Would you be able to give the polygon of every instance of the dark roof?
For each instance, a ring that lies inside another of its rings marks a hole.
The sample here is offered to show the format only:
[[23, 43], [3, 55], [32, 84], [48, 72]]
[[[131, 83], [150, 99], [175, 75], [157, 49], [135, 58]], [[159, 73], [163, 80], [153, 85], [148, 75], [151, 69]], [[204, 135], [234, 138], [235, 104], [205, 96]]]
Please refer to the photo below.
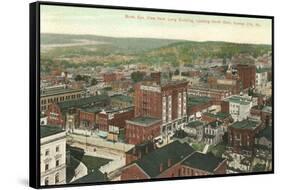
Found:
[[265, 137], [267, 140], [272, 141], [272, 128], [273, 127], [269, 126], [267, 127], [266, 127], [260, 131], [257, 135], [257, 138], [260, 138]]
[[71, 108], [81, 108], [85, 107], [92, 106], [95, 104], [104, 102], [109, 101], [109, 96], [103, 95], [96, 95], [98, 96], [93, 96], [85, 98], [78, 99], [74, 100], [66, 101], [58, 103], [59, 107], [63, 110]]
[[228, 113], [219, 112], [215, 114], [209, 113], [204, 113], [204, 115], [208, 115], [207, 116], [219, 119], [224, 119], [230, 116], [230, 114]]
[[116, 94], [116, 95], [111, 96], [111, 99], [113, 99], [124, 102], [132, 103], [133, 102], [133, 98], [132, 97], [120, 94]]
[[202, 96], [189, 96], [188, 101], [188, 106], [193, 106], [205, 104], [211, 101], [212, 100], [208, 97]]
[[223, 122], [217, 120], [215, 121], [214, 121], [210, 123], [209, 123], [205, 126], [211, 126], [213, 128], [219, 127]]
[[56, 134], [60, 133], [64, 131], [61, 127], [57, 126], [43, 125], [41, 125], [40, 128], [40, 138], [42, 138]]
[[186, 159], [184, 160], [183, 164], [190, 167], [199, 169], [205, 171], [212, 172], [218, 167], [220, 163], [222, 163], [225, 159], [217, 157], [209, 153], [205, 154], [198, 152], [196, 152], [190, 156]]
[[189, 122], [187, 125], [188, 127], [192, 127], [193, 128], [198, 126], [203, 125], [203, 122], [197, 121], [191, 121], [193, 122]]
[[243, 121], [238, 121], [231, 125], [230, 127], [238, 129], [254, 129], [256, 128], [258, 123], [254, 121], [248, 120], [241, 120]]
[[157, 123], [161, 121], [160, 119], [146, 116], [144, 117], [137, 117], [130, 120], [127, 120], [127, 122], [132, 124], [144, 126], [151, 126], [153, 124]]
[[194, 149], [186, 143], [180, 143], [179, 141], [175, 141], [161, 148], [157, 149], [149, 154], [144, 156], [142, 159], [136, 161], [135, 163], [145, 171], [150, 177], [154, 177], [158, 176], [161, 172], [160, 171], [160, 165], [162, 164], [163, 168], [162, 172], [166, 170], [168, 167], [168, 161], [170, 158], [171, 162], [171, 166], [181, 161], [189, 155], [194, 152]]
[[98, 170], [94, 170], [96, 171], [89, 173], [89, 174], [78, 179], [72, 182], [72, 184], [76, 184], [87, 183], [99, 182], [106, 181], [106, 177], [103, 173]]

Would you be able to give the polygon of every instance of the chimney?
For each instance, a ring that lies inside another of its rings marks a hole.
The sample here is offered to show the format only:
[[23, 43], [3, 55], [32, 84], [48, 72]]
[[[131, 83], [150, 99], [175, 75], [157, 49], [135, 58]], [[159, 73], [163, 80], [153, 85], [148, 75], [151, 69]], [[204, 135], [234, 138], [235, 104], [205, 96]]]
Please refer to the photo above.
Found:
[[172, 164], [170, 157], [168, 160], [168, 166], [169, 168]]
[[163, 165], [164, 164], [160, 163], [160, 167], [159, 172], [161, 173], [163, 170]]

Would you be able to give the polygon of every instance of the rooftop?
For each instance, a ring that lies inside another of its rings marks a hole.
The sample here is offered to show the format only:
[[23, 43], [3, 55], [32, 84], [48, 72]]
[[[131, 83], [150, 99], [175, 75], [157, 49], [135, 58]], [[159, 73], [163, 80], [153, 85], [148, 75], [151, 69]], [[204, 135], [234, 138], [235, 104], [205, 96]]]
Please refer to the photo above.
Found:
[[194, 106], [203, 104], [208, 103], [211, 99], [209, 97], [199, 96], [189, 96], [188, 101], [188, 106]]
[[189, 155], [194, 152], [194, 149], [186, 143], [180, 143], [179, 141], [175, 141], [161, 148], [157, 149], [149, 154], [144, 156], [142, 159], [136, 161], [135, 163], [143, 169], [150, 177], [154, 177], [158, 176], [161, 172], [160, 171], [160, 165], [162, 164], [163, 169], [162, 172], [169, 168], [168, 165], [168, 161], [170, 158], [171, 163], [170, 167], [179, 162], [185, 158]]
[[129, 96], [118, 94], [119, 95], [115, 95], [111, 96], [111, 99], [124, 102], [132, 103], [133, 102], [133, 98]]
[[270, 106], [264, 106], [262, 110], [263, 112], [267, 112], [272, 113], [272, 107]]
[[186, 159], [184, 160], [183, 164], [190, 167], [195, 168], [197, 168], [201, 170], [207, 171], [212, 173], [225, 159], [216, 157], [213, 155], [209, 153], [205, 154], [198, 152], [196, 152], [190, 156]]
[[53, 135], [63, 132], [65, 131], [60, 127], [58, 126], [42, 125], [40, 127], [40, 138], [42, 138]]
[[256, 137], [259, 138], [265, 137], [267, 139], [271, 141], [272, 141], [272, 128], [273, 127], [269, 126], [267, 127], [266, 127], [259, 132]]
[[61, 102], [58, 103], [59, 107], [63, 110], [71, 108], [86, 108], [95, 105], [97, 103], [109, 101], [109, 96], [103, 95], [96, 95], [98, 96], [93, 96], [85, 98], [84, 98], [73, 100]]
[[72, 182], [72, 184], [76, 184], [87, 183], [99, 182], [106, 181], [106, 177], [103, 173], [98, 170], [94, 170], [96, 171], [89, 173], [89, 174], [78, 179]]
[[232, 96], [226, 99], [230, 102], [231, 102], [243, 105], [247, 105], [251, 103], [251, 100], [249, 98], [241, 96]]
[[134, 118], [130, 120], [127, 120], [127, 122], [138, 125], [145, 126], [149, 126], [155, 123], [157, 123], [161, 121], [160, 119], [156, 118], [149, 117], [145, 116], [147, 117], [140, 117]]
[[258, 123], [258, 122], [253, 121], [249, 120], [241, 120], [243, 121], [238, 121], [231, 125], [230, 127], [238, 129], [255, 129], [257, 127]]
[[217, 120], [212, 122], [207, 124], [206, 126], [211, 126], [213, 128], [218, 127], [224, 122], [218, 121]]
[[207, 116], [219, 119], [224, 119], [230, 116], [230, 114], [228, 113], [219, 112], [215, 114], [211, 113], [204, 113], [204, 115], [208, 115]]
[[271, 71], [271, 68], [257, 68], [256, 71], [256, 73], [262, 73]]
[[199, 121], [191, 121], [193, 122], [189, 122], [187, 125], [188, 127], [192, 127], [193, 128], [198, 126], [203, 125], [203, 122]]
[[79, 89], [75, 89], [60, 87], [56, 88], [45, 89], [40, 91], [41, 95], [41, 97], [51, 96], [56, 95], [68, 93], [80, 92], [83, 90]]

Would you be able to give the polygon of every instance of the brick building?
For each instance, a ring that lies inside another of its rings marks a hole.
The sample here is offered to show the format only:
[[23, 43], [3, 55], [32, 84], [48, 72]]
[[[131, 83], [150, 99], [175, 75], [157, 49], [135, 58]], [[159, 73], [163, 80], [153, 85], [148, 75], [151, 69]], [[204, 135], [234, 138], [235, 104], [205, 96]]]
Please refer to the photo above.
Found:
[[148, 154], [144, 156], [140, 159], [126, 166], [122, 169], [121, 176], [121, 180], [151, 179], [152, 178], [166, 178], [186, 176], [197, 176], [219, 174], [226, 174], [226, 160], [222, 158], [217, 158], [212, 155], [208, 154], [204, 154], [197, 152], [190, 146], [186, 143], [180, 143], [179, 141], [175, 141], [161, 148], [155, 150]]
[[229, 145], [233, 150], [233, 151], [237, 153], [242, 153], [240, 152], [245, 151], [252, 152], [253, 150], [254, 142], [256, 134], [257, 134], [261, 126], [261, 123], [259, 122], [248, 120], [244, 120], [242, 121], [238, 121], [228, 127], [228, 141]]
[[211, 89], [206, 87], [202, 87], [198, 86], [199, 87], [192, 87], [188, 89], [188, 95], [196, 96], [200, 96], [212, 98], [214, 100], [218, 101], [222, 100], [231, 95], [231, 92], [229, 90], [217, 89]]
[[174, 130], [182, 125], [183, 125], [183, 120], [185, 120], [187, 115], [187, 82], [170, 82], [172, 83], [160, 84], [162, 85], [154, 84], [144, 84], [140, 83], [135, 86], [134, 102], [135, 106], [135, 116], [138, 117], [143, 116], [147, 116], [162, 119], [161, 131], [163, 135], [167, 135], [169, 132]]
[[243, 88], [244, 89], [255, 86], [256, 78], [256, 69], [255, 65], [248, 65], [238, 64], [236, 68], [237, 68], [237, 72], [240, 80], [241, 80]]
[[109, 125], [111, 125], [120, 128], [118, 129], [122, 129], [125, 128], [126, 122], [126, 120], [132, 119], [134, 116], [134, 108], [132, 107], [127, 107], [123, 108], [117, 109], [104, 110], [97, 114], [97, 117], [96, 122], [99, 129], [99, 130], [108, 132], [109, 130]]
[[159, 119], [146, 116], [144, 117], [137, 117], [133, 119], [129, 120], [126, 120], [126, 124], [125, 133], [126, 142], [130, 144], [141, 144], [147, 141], [151, 141], [152, 140], [156, 137], [160, 135], [160, 132], [161, 120]]

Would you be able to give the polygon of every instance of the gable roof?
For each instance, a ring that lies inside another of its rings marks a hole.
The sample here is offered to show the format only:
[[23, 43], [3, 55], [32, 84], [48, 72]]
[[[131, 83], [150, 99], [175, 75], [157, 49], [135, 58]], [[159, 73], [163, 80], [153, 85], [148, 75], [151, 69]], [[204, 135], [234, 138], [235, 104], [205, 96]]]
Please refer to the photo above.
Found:
[[145, 173], [149, 175], [150, 177], [154, 177], [158, 176], [161, 172], [160, 171], [160, 166], [162, 163], [163, 170], [162, 168], [162, 172], [169, 168], [168, 165], [168, 161], [170, 158], [171, 162], [171, 166], [170, 167], [177, 163], [181, 161], [189, 155], [193, 153], [195, 150], [190, 146], [186, 143], [180, 143], [179, 141], [175, 141], [161, 148], [157, 149], [149, 154], [144, 156], [142, 159], [138, 160], [135, 162], [139, 167], [143, 169]]
[[189, 166], [190, 167], [199, 169], [205, 171], [213, 173], [216, 168], [226, 159], [222, 158], [216, 157], [215, 156], [209, 153], [208, 154], [204, 154], [199, 152], [196, 152], [190, 156], [183, 161], [183, 165]]

